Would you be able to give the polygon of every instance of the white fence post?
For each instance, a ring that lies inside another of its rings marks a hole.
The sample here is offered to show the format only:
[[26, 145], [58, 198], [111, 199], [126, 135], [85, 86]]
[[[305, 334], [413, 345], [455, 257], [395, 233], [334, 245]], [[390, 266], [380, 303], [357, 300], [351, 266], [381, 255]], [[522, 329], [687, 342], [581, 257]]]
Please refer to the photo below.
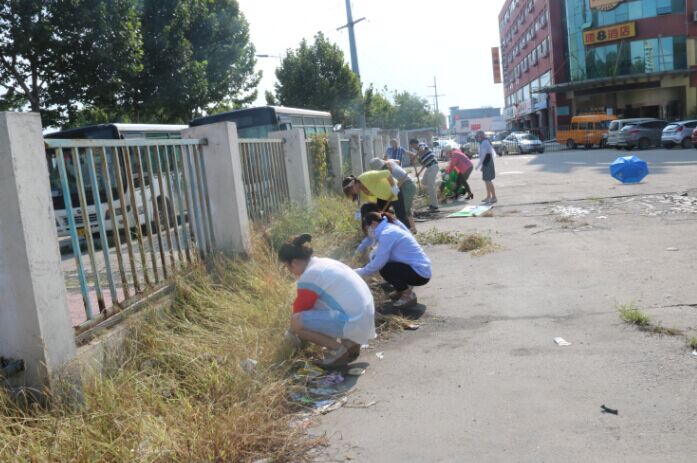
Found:
[[290, 201], [297, 204], [309, 204], [312, 198], [312, 194], [305, 136], [302, 129], [294, 129], [289, 131], [285, 131], [273, 132], [269, 134], [269, 138], [274, 139], [280, 139], [284, 140], [284, 156], [290, 197]]
[[360, 135], [356, 134], [352, 134], [350, 137], [350, 150], [352, 173], [353, 175], [358, 176], [364, 172], [362, 151]]
[[214, 123], [185, 129], [182, 133], [182, 137], [188, 139], [206, 139], [208, 143], [200, 148], [204, 159], [210, 205], [215, 246], [214, 252], [220, 252], [228, 256], [248, 253], [251, 245], [250, 238], [249, 223], [242, 172], [242, 166], [236, 124], [229, 122]]
[[0, 293], [2, 297], [0, 304], [0, 356], [25, 361], [25, 371], [7, 380], [11, 386], [33, 388], [40, 390], [51, 388], [53, 380], [76, 355], [74, 332], [72, 328], [58, 242], [45, 150], [43, 142], [41, 119], [38, 113], [22, 113], [0, 112], [0, 198], [2, 212], [0, 216]]
[[329, 158], [331, 171], [330, 172], [332, 179], [331, 187], [338, 192], [342, 192], [342, 180], [343, 166], [341, 142], [340, 134], [336, 133], [329, 134]]

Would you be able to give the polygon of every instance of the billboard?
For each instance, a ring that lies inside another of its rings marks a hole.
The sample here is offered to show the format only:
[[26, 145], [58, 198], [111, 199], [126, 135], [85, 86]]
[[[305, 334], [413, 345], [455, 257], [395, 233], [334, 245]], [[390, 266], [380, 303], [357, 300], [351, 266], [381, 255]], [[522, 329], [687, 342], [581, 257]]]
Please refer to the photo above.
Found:
[[584, 31], [583, 36], [584, 45], [595, 45], [620, 40], [636, 36], [636, 22], [629, 22], [601, 28]]
[[499, 49], [498, 47], [492, 47], [491, 50], [494, 79], [494, 84], [498, 84], [502, 83], [501, 72], [501, 67]]

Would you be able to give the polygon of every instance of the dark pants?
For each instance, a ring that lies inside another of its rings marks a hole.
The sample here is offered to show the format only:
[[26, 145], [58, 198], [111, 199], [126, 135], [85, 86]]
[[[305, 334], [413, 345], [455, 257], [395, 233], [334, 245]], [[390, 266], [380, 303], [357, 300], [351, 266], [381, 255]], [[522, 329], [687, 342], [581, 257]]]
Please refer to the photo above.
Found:
[[413, 268], [407, 264], [395, 262], [388, 262], [380, 271], [381, 276], [398, 291], [405, 291], [410, 286], [422, 286], [427, 284], [431, 280], [421, 276], [413, 270]]
[[[398, 200], [390, 203], [394, 210], [395, 215], [408, 229], [410, 226], [409, 221], [407, 216], [406, 211], [403, 194], [400, 189]], [[378, 199], [377, 202], [378, 207], [382, 210], [385, 208], [388, 202], [380, 199]]]
[[473, 171], [473, 167], [470, 167], [467, 171], [463, 173], [459, 173], [456, 180], [456, 185], [454, 190], [456, 196], [459, 191], [460, 187], [464, 187], [464, 194], [468, 195], [468, 196], [472, 194], [470, 187], [467, 181]]

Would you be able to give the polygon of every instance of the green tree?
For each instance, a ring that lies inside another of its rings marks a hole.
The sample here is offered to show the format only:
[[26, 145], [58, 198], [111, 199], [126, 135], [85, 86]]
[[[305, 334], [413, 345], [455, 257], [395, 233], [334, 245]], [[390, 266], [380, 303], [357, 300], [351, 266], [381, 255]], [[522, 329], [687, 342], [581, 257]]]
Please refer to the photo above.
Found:
[[139, 72], [140, 44], [135, 0], [5, 0], [0, 5], [0, 106], [9, 109], [28, 109], [41, 113], [45, 125], [59, 124], [70, 119], [80, 105], [105, 105], [115, 107], [126, 103], [127, 81]]
[[358, 76], [352, 72], [345, 60], [343, 52], [336, 44], [332, 43], [320, 32], [315, 36], [313, 45], [304, 40], [297, 49], [288, 51], [280, 67], [276, 72], [277, 82], [275, 86], [276, 98], [282, 105], [295, 107], [331, 111], [335, 123], [351, 125], [355, 119], [360, 104], [361, 88]]
[[240, 10], [237, 0], [143, 0], [142, 22], [144, 42], [144, 69], [141, 81], [142, 113], [144, 119], [174, 122], [188, 122], [190, 118], [203, 112], [223, 108], [237, 108], [254, 100], [257, 94], [256, 90], [260, 77], [254, 70], [255, 62], [255, 50], [249, 39], [248, 24]]
[[395, 117], [393, 121], [393, 128], [406, 129], [420, 128], [442, 126], [445, 124], [445, 116], [439, 113], [437, 115], [434, 111], [430, 110], [427, 100], [409, 92], [404, 91], [394, 93], [394, 102], [396, 109]]
[[366, 120], [366, 124], [368, 127], [388, 129], [386, 128], [393, 128], [396, 112], [396, 108], [386, 95], [387, 90], [386, 88], [382, 91], [376, 90], [373, 85], [370, 85], [364, 95], [364, 104]]

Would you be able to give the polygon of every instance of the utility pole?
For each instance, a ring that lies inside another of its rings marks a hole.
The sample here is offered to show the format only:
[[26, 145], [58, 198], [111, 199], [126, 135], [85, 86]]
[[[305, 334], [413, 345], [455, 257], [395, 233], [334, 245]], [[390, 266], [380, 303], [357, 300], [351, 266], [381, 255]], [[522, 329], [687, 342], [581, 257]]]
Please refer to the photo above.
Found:
[[[438, 94], [436, 76], [434, 76], [434, 82], [433, 86], [428, 86], [428, 88], [433, 88], [434, 90], [434, 96], [435, 108], [436, 116], [440, 115], [439, 106], [439, 97], [445, 96], [447, 95], [442, 94]], [[440, 137], [440, 125], [438, 124], [438, 120], [437, 118], [436, 135]]]
[[[351, 0], [346, 0], [347, 24], [336, 29], [339, 30], [347, 28], [349, 32], [350, 49], [351, 57], [351, 64], [353, 72], [358, 76], [360, 82], [360, 74], [355, 36], [355, 25], [367, 19], [364, 16], [354, 21], [353, 18], [351, 4]], [[359, 116], [361, 128], [366, 128], [365, 111], [364, 113], [362, 90], [362, 82], [361, 84], [361, 96], [359, 112]]]

